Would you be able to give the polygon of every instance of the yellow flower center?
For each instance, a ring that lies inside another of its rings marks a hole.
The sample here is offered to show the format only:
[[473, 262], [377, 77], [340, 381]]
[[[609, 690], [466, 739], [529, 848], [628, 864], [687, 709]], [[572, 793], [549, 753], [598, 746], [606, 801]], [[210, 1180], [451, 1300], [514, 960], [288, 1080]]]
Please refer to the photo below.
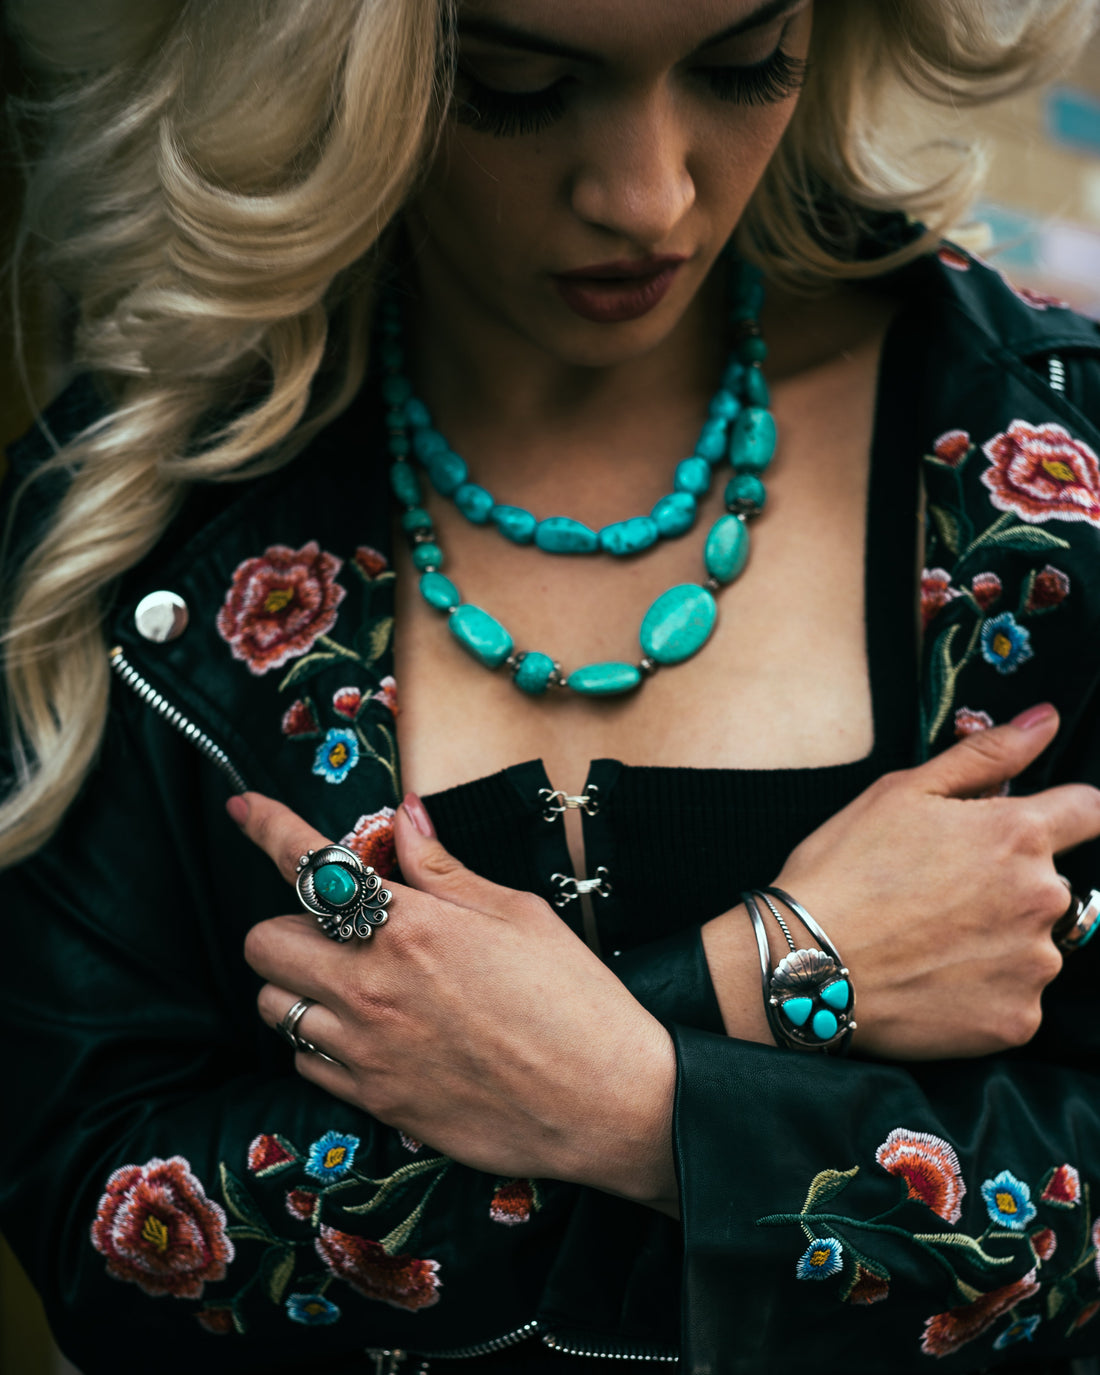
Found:
[[347, 1153], [345, 1146], [334, 1146], [327, 1151], [324, 1158], [324, 1165], [326, 1169], [333, 1169], [342, 1164]]
[[330, 751], [329, 758], [329, 763], [335, 767], [343, 765], [346, 761], [348, 757], [348, 749], [346, 744], [342, 742], [337, 742]]
[[323, 1304], [315, 1300], [304, 1305], [305, 1312], [312, 1316], [317, 1315], [325, 1311]]
[[1007, 658], [1011, 652], [1012, 644], [1010, 637], [1002, 632], [997, 632], [992, 639], [992, 647], [995, 654], [1001, 658]]
[[810, 1259], [810, 1265], [816, 1268], [826, 1264], [829, 1260], [831, 1256], [831, 1252], [829, 1248], [822, 1247], [814, 1249]]
[[167, 1250], [169, 1241], [168, 1229], [162, 1221], [155, 1216], [149, 1214], [142, 1227], [142, 1238], [158, 1252], [162, 1254]]
[[264, 603], [264, 610], [270, 613], [276, 613], [282, 611], [294, 598], [294, 588], [283, 587], [274, 589], [267, 594]]
[[1041, 466], [1050, 476], [1061, 482], [1074, 482], [1076, 479], [1073, 471], [1068, 464], [1060, 460], [1047, 459], [1042, 461]]
[[1016, 1201], [1012, 1194], [1007, 1192], [999, 1192], [995, 1195], [997, 1207], [999, 1212], [1010, 1215], [1015, 1214], [1018, 1210]]

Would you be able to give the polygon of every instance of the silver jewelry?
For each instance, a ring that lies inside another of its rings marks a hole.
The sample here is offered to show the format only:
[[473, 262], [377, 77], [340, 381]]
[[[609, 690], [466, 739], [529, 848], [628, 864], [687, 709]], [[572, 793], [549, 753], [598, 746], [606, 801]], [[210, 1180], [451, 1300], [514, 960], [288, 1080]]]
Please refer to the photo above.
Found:
[[1086, 900], [1078, 898], [1065, 877], [1059, 873], [1059, 878], [1066, 886], [1070, 896], [1070, 902], [1066, 912], [1055, 924], [1051, 934], [1057, 945], [1067, 954], [1082, 950], [1100, 926], [1100, 890], [1093, 889]]
[[309, 851], [298, 859], [296, 889], [305, 910], [316, 917], [319, 927], [326, 936], [338, 942], [345, 942], [355, 935], [365, 939], [370, 937], [374, 928], [387, 920], [386, 908], [393, 894], [381, 886], [381, 878], [371, 866], [365, 864], [351, 851], [340, 845], [329, 844], [317, 851]]
[[277, 1025], [276, 1029], [289, 1043], [296, 1052], [309, 1053], [329, 1063], [347, 1068], [344, 1063], [326, 1053], [310, 1040], [299, 1033], [297, 1029], [299, 1023], [307, 1010], [316, 1004], [316, 1000], [306, 997], [299, 999], [291, 1006]]

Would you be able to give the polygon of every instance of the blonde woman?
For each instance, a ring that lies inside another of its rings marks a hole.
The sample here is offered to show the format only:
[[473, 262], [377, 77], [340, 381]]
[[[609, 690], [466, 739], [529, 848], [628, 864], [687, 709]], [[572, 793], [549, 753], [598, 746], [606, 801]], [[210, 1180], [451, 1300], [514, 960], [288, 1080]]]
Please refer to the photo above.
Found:
[[1094, 3], [868, 5], [852, 0], [709, 0], [689, 6], [498, 0], [262, 0], [98, 6], [10, 4], [17, 35], [57, 90], [34, 124], [26, 245], [72, 300], [77, 380], [12, 456], [6, 638], [10, 785], [3, 808], [4, 1016], [9, 1048], [0, 1217], [45, 1301], [61, 1344], [83, 1371], [501, 1372], [894, 1370], [1059, 1369], [1100, 1349], [1100, 1086], [1094, 1000], [1099, 895], [1100, 337], [1061, 304], [1022, 294], [942, 235], [964, 213], [975, 170], [965, 154], [933, 171], [882, 132], [899, 104], [980, 101], [1049, 75], [1090, 29]]

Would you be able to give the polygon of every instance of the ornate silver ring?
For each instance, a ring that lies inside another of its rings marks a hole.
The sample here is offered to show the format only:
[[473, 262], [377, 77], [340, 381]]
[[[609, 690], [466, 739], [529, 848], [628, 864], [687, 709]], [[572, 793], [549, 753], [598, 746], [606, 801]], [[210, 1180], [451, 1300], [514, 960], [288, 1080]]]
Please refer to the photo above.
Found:
[[373, 867], [366, 865], [351, 851], [340, 845], [330, 844], [317, 851], [309, 851], [298, 860], [296, 885], [298, 896], [304, 909], [315, 917], [321, 930], [328, 938], [343, 943], [355, 936], [365, 939], [371, 936], [374, 928], [387, 920], [386, 908], [392, 897]]
[[1055, 923], [1051, 934], [1057, 945], [1067, 954], [1082, 950], [1100, 926], [1100, 890], [1092, 889], [1088, 898], [1083, 900], [1077, 897], [1066, 878], [1062, 874], [1057, 875], [1069, 890], [1070, 901], [1066, 913]]

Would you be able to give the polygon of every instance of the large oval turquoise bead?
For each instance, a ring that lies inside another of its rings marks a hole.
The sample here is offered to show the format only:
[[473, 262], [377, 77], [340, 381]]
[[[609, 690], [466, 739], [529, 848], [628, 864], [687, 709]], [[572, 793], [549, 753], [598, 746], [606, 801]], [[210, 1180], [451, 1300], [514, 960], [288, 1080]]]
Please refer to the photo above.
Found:
[[421, 571], [439, 569], [443, 564], [443, 553], [440, 547], [432, 542], [424, 542], [413, 547], [411, 556], [414, 566]]
[[460, 511], [473, 523], [484, 524], [495, 504], [493, 496], [486, 489], [475, 483], [465, 482], [453, 493], [453, 500]]
[[508, 505], [495, 505], [490, 512], [490, 518], [502, 534], [510, 540], [518, 544], [528, 544], [533, 541], [538, 522], [535, 516], [526, 509]]
[[700, 496], [708, 491], [711, 480], [711, 467], [707, 460], [693, 456], [681, 461], [675, 470], [674, 485], [677, 491], [686, 492], [694, 496]]
[[446, 611], [459, 605], [462, 600], [453, 582], [443, 574], [436, 572], [426, 572], [420, 578], [419, 589], [425, 600], [436, 609]]
[[651, 516], [632, 518], [607, 525], [599, 531], [599, 542], [602, 549], [614, 555], [622, 556], [634, 554], [650, 547], [658, 540], [660, 532], [657, 523]]
[[587, 695], [614, 695], [629, 691], [638, 686], [641, 679], [641, 671], [636, 665], [612, 661], [585, 665], [575, 670], [568, 676], [567, 686], [576, 692]]
[[535, 536], [536, 546], [545, 551], [556, 553], [592, 553], [599, 547], [597, 533], [579, 521], [566, 517], [556, 516], [544, 519], [538, 523]]
[[468, 472], [465, 460], [459, 455], [445, 446], [441, 451], [435, 452], [423, 459], [433, 485], [441, 495], [449, 496], [467, 480]]
[[717, 614], [717, 605], [710, 591], [696, 584], [686, 583], [670, 588], [655, 600], [646, 613], [640, 628], [640, 640], [644, 654], [660, 664], [676, 664], [692, 656], [703, 646], [713, 630]]
[[533, 650], [525, 655], [514, 675], [514, 683], [523, 691], [532, 695], [539, 695], [546, 691], [555, 669], [554, 661], [547, 655]]
[[743, 520], [736, 515], [728, 514], [718, 519], [710, 530], [704, 548], [704, 564], [708, 573], [724, 585], [732, 581], [742, 572], [748, 557], [750, 541], [747, 528]]
[[448, 624], [452, 633], [461, 645], [486, 667], [496, 668], [511, 654], [513, 647], [512, 638], [504, 626], [487, 612], [473, 604], [462, 604], [448, 617]]
[[342, 866], [334, 863], [321, 865], [315, 872], [313, 878], [315, 891], [326, 902], [336, 907], [344, 906], [357, 896], [358, 885], [352, 874]]
[[696, 498], [692, 494], [685, 492], [674, 492], [658, 500], [652, 509], [651, 516], [655, 521], [662, 536], [668, 538], [677, 536], [687, 531], [694, 522], [697, 506]]
[[403, 505], [412, 507], [419, 506], [422, 500], [422, 491], [417, 473], [409, 463], [404, 461], [393, 464], [390, 471], [391, 488], [397, 498]]
[[760, 473], [766, 469], [774, 454], [777, 440], [777, 433], [774, 418], [768, 410], [758, 407], [746, 407], [737, 418], [730, 441], [730, 463], [737, 472]]

